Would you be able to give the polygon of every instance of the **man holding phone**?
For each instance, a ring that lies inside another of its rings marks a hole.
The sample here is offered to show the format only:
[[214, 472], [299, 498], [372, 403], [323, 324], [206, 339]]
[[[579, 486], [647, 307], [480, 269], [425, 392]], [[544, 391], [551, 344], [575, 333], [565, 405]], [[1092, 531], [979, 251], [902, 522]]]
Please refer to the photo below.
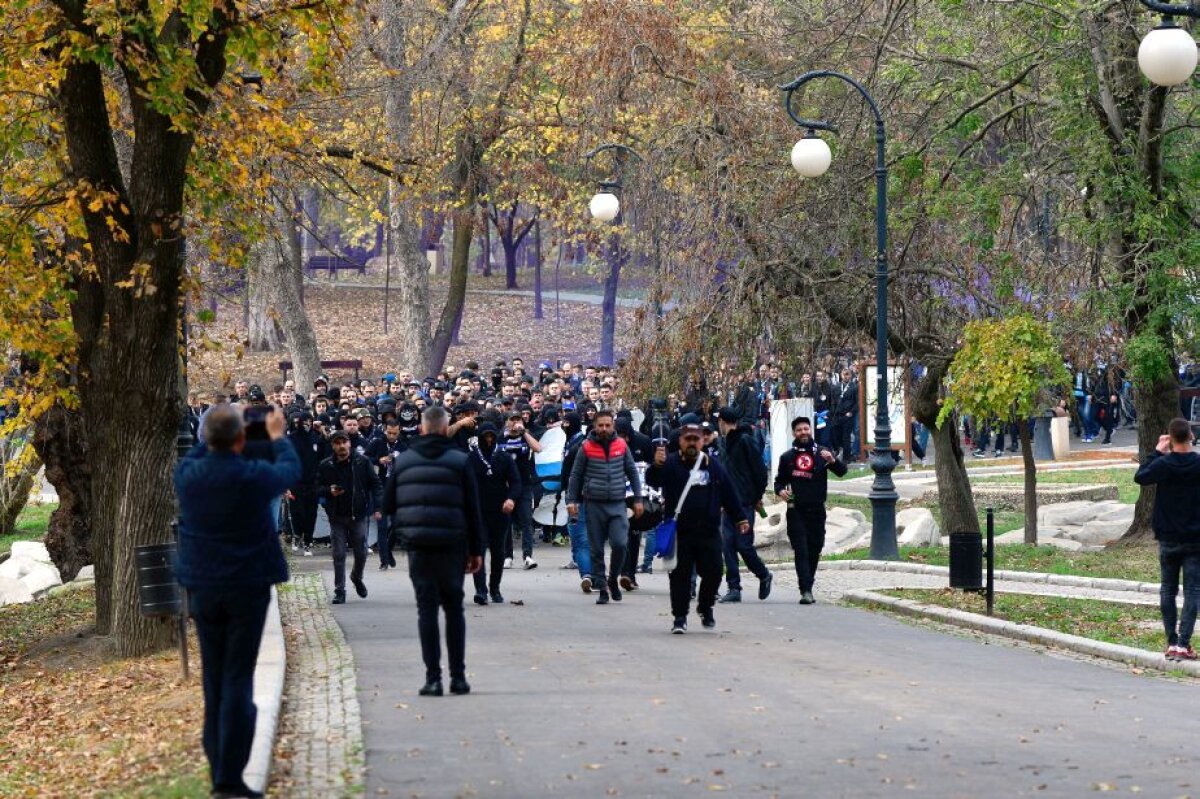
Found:
[[[366, 457], [352, 450], [350, 436], [344, 431], [337, 431], [330, 438], [334, 454], [321, 462], [318, 472], [318, 493], [324, 501], [330, 527], [334, 572], [334, 591], [333, 604], [343, 604], [345, 600], [345, 567], [347, 547], [353, 551], [353, 565], [350, 579], [359, 597], [366, 598], [368, 594], [363, 578], [367, 555], [366, 541], [371, 508], [381, 507], [382, 485], [376, 470]], [[381, 515], [377, 510], [373, 516], [377, 521]]]

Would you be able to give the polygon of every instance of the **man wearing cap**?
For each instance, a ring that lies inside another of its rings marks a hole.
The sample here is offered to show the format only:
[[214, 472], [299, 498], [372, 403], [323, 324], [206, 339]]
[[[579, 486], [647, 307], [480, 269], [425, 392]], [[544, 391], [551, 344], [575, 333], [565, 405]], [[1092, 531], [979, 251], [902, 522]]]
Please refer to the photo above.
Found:
[[701, 425], [693, 422], [680, 427], [679, 452], [668, 455], [665, 445], [656, 448], [653, 465], [647, 472], [647, 483], [663, 490], [665, 513], [673, 515], [676, 522], [676, 565], [669, 577], [673, 623], [671, 633], [678, 634], [686, 633], [693, 568], [700, 578], [697, 596], [697, 610], [705, 629], [715, 628], [714, 607], [722, 573], [722, 546], [720, 523], [722, 509], [734, 520], [738, 534], [749, 532], [749, 522], [742, 513], [742, 505], [733, 483], [719, 461], [703, 453], [701, 447], [703, 432]]
[[847, 467], [826, 447], [817, 445], [814, 440], [811, 419], [802, 416], [794, 419], [792, 425], [794, 440], [792, 448], [780, 456], [774, 483], [775, 493], [788, 504], [787, 517], [788, 536], [794, 552], [795, 565], [802, 597], [799, 604], [813, 604], [815, 600], [812, 593], [818, 562], [825, 540], [827, 484], [829, 470], [839, 476], [846, 475]]
[[[583, 443], [572, 467], [567, 492], [568, 514], [577, 517], [581, 500], [586, 504], [585, 518], [591, 550], [592, 582], [600, 587], [597, 604], [608, 604], [609, 600], [620, 601], [622, 597], [618, 581], [626, 555], [629, 531], [625, 500], [627, 481], [635, 498], [633, 506], [634, 515], [640, 517], [644, 510], [641, 500], [641, 481], [629, 446], [615, 434], [614, 416], [611, 411], [597, 411], [591, 433]], [[607, 541], [612, 548], [607, 583], [605, 577], [604, 546]]]
[[489, 600], [493, 603], [503, 604], [504, 600], [500, 590], [505, 558], [505, 538], [509, 530], [509, 520], [522, 495], [523, 483], [512, 456], [497, 445], [498, 431], [493, 422], [485, 421], [478, 425], [478, 433], [471, 447], [468, 461], [479, 488], [479, 502], [486, 538], [485, 547], [490, 554], [491, 573], [489, 578], [485, 565], [474, 574], [475, 595], [474, 600], [477, 605], [487, 605]]
[[756, 508], [760, 506], [769, 475], [751, 425], [741, 419], [740, 413], [734, 408], [726, 406], [718, 412], [718, 425], [721, 436], [720, 443], [721, 461], [736, 489], [741, 505], [738, 517], [748, 521], [746, 533], [739, 533], [735, 528], [734, 519], [728, 515], [723, 516], [722, 530], [727, 591], [720, 601], [726, 603], [741, 602], [741, 582], [737, 559], [740, 555], [747, 567], [759, 580], [758, 598], [764, 601], [770, 593], [773, 577], [754, 547], [753, 523]]
[[[350, 437], [345, 431], [337, 431], [330, 438], [334, 454], [322, 462], [318, 470], [318, 495], [324, 500], [331, 533], [334, 571], [334, 593], [333, 604], [343, 604], [345, 600], [345, 567], [347, 547], [353, 552], [353, 566], [350, 579], [359, 597], [366, 598], [368, 593], [363, 578], [367, 552], [367, 539], [370, 509], [380, 507], [382, 487], [376, 470], [364, 456], [352, 449]], [[377, 510], [373, 516], [378, 520], [381, 515]]]

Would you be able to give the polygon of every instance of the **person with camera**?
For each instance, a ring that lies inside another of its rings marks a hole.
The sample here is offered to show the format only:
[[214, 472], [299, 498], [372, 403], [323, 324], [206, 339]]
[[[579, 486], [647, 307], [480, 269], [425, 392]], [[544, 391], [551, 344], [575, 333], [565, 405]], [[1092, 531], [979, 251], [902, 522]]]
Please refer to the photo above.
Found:
[[473, 574], [482, 567], [483, 528], [478, 487], [469, 467], [467, 454], [458, 449], [449, 437], [449, 415], [443, 407], [431, 406], [422, 413], [422, 435], [410, 441], [410, 448], [395, 460], [384, 493], [383, 512], [394, 519], [393, 535], [408, 551], [409, 569], [418, 608], [418, 629], [427, 680], [419, 692], [422, 696], [443, 696], [440, 636], [438, 611], [443, 609], [446, 619], [446, 643], [452, 695], [470, 693], [465, 670], [466, 623], [463, 608], [463, 573]]
[[[625, 501], [627, 484], [632, 491], [634, 515], [640, 517], [644, 510], [641, 500], [641, 483], [631, 451], [625, 441], [616, 436], [613, 411], [598, 410], [591, 432], [581, 445], [572, 466], [567, 491], [568, 512], [571, 517], [578, 517], [581, 500], [586, 504], [585, 518], [591, 553], [591, 583], [600, 585], [597, 604], [608, 604], [609, 600], [620, 601], [622, 597], [618, 581], [626, 556], [629, 530]], [[604, 555], [605, 542], [611, 546], [611, 559], [606, 583]]]
[[760, 507], [769, 475], [752, 426], [742, 420], [738, 409], [726, 406], [719, 411], [718, 420], [720, 457], [741, 501], [741, 508], [738, 517], [748, 521], [747, 530], [743, 533], [736, 531], [733, 516], [726, 514], [722, 521], [723, 550], [727, 591], [720, 601], [724, 603], [741, 602], [741, 578], [738, 566], [738, 556], [742, 558], [748, 569], [759, 579], [758, 598], [765, 601], [771, 592], [773, 577], [754, 547], [753, 523], [756, 508]]
[[[321, 462], [318, 471], [319, 496], [324, 500], [330, 528], [334, 573], [334, 591], [333, 604], [343, 604], [345, 600], [345, 566], [348, 547], [353, 554], [353, 565], [350, 578], [359, 597], [366, 598], [368, 593], [363, 577], [366, 562], [368, 526], [371, 515], [370, 509], [380, 507], [382, 488], [377, 471], [366, 457], [352, 450], [350, 436], [344, 430], [331, 434], [330, 441], [334, 455]], [[373, 515], [377, 521], [382, 515], [377, 510]]]
[[792, 448], [780, 456], [773, 491], [788, 504], [786, 517], [788, 537], [794, 552], [794, 561], [801, 592], [800, 604], [814, 604], [813, 588], [819, 559], [826, 538], [826, 507], [828, 471], [843, 477], [848, 469], [827, 447], [817, 445], [813, 437], [812, 423], [808, 417], [800, 416], [792, 420], [794, 440]]
[[711, 458], [701, 451], [703, 432], [701, 425], [690, 421], [679, 430], [679, 452], [668, 455], [666, 446], [656, 447], [653, 463], [646, 475], [647, 484], [662, 489], [665, 512], [676, 521], [676, 564], [669, 577], [673, 623], [671, 633], [678, 634], [686, 633], [693, 569], [698, 575], [697, 610], [705, 629], [715, 628], [714, 606], [722, 575], [723, 547], [720, 528], [721, 510], [736, 520], [735, 527], [740, 535], [749, 532], [749, 521], [744, 516], [742, 503], [730, 478], [718, 459]]
[[210, 768], [214, 797], [260, 797], [244, 783], [243, 772], [250, 754], [255, 728], [256, 708], [253, 701], [254, 671], [273, 584], [287, 581], [288, 573], [276, 526], [275, 501], [301, 477], [301, 465], [294, 448], [284, 436], [286, 421], [281, 413], [270, 408], [263, 421], [273, 460], [249, 460], [242, 455], [247, 441], [242, 410], [226, 404], [210, 407], [203, 424], [204, 440], [179, 461], [174, 474], [180, 514], [177, 580], [188, 590], [200, 648], [205, 702], [202, 742]]

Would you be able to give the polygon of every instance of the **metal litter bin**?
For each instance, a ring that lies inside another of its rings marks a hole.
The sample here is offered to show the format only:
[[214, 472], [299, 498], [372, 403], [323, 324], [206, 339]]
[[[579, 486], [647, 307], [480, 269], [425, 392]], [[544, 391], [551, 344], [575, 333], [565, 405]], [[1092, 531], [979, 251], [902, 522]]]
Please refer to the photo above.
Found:
[[950, 533], [949, 552], [949, 586], [953, 588], [974, 590], [983, 589], [982, 574], [983, 546], [981, 534], [969, 532]]
[[178, 616], [182, 610], [181, 590], [175, 576], [174, 564], [177, 548], [176, 543], [165, 543], [135, 547], [135, 557], [137, 569], [137, 581], [139, 596], [139, 609], [144, 617]]

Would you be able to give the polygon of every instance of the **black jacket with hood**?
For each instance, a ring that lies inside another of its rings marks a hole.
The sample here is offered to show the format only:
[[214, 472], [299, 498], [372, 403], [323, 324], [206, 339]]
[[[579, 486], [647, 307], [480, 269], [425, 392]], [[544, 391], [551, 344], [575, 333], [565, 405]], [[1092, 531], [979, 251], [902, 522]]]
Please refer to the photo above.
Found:
[[768, 470], [756, 442], [751, 425], [743, 423], [726, 435], [721, 444], [721, 454], [725, 469], [733, 483], [739, 497], [745, 506], [755, 507], [765, 492], [768, 479]]
[[407, 550], [435, 550], [465, 548], [472, 557], [482, 555], [482, 521], [478, 486], [468, 463], [468, 454], [459, 449], [451, 438], [443, 435], [421, 435], [409, 441], [409, 449], [396, 458], [384, 490], [382, 511], [393, 518], [392, 532]]

